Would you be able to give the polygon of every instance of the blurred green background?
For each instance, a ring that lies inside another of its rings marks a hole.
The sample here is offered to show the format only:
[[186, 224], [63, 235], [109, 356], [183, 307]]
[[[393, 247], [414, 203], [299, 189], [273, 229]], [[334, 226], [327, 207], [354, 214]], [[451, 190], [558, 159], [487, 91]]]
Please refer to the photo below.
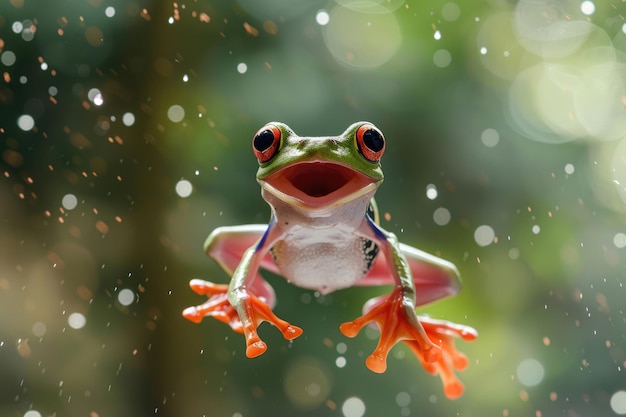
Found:
[[[622, 0], [420, 1], [386, 0], [242, 0], [238, 1], [0, 0], [0, 416], [61, 416], [323, 416], [600, 417], [626, 414], [626, 205], [626, 4]], [[477, 327], [479, 340], [456, 345], [470, 357], [470, 367], [459, 375], [467, 387], [462, 399], [445, 399], [438, 379], [426, 374], [405, 346], [394, 347], [386, 374], [368, 372], [363, 361], [377, 343], [374, 331], [349, 340], [339, 334], [338, 325], [359, 315], [363, 301], [390, 288], [355, 288], [320, 297], [268, 276], [278, 295], [277, 314], [306, 330], [303, 336], [289, 344], [269, 324], [260, 328], [270, 350], [255, 360], [246, 359], [243, 338], [213, 319], [196, 326], [180, 317], [183, 308], [203, 301], [187, 287], [192, 277], [227, 283], [228, 277], [201, 251], [204, 238], [216, 226], [265, 222], [269, 212], [255, 180], [256, 162], [249, 145], [255, 130], [272, 119], [285, 122], [301, 135], [337, 135], [356, 120], [370, 120], [384, 131], [388, 143], [383, 165], [387, 179], [377, 194], [385, 228], [398, 234], [402, 241], [455, 262], [465, 279], [462, 294], [419, 311]]]

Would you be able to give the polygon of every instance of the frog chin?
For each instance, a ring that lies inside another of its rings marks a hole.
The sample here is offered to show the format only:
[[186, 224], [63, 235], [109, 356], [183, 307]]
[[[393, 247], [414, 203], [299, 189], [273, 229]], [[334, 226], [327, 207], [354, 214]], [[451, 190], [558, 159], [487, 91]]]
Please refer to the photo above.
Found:
[[339, 206], [375, 190], [381, 182], [353, 169], [337, 163], [330, 162], [308, 161], [286, 167], [272, 174], [260, 182], [265, 190], [284, 202], [290, 205], [314, 211], [320, 211]]

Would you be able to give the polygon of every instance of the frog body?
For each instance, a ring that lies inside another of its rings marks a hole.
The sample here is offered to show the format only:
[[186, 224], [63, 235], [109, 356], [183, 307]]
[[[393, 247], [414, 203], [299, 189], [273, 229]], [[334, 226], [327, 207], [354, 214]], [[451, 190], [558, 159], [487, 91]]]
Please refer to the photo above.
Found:
[[415, 307], [458, 293], [460, 286], [459, 272], [452, 263], [401, 243], [394, 234], [385, 230], [378, 224], [376, 210], [368, 212], [368, 208], [376, 207], [373, 196], [384, 179], [380, 161], [386, 145], [382, 132], [368, 121], [352, 124], [340, 137], [299, 137], [284, 123], [272, 122], [261, 128], [253, 138], [253, 150], [259, 162], [257, 177], [264, 199], [271, 207], [271, 221], [266, 225], [227, 226], [215, 229], [205, 241], [205, 251], [232, 277], [228, 286], [194, 278], [189, 285], [195, 292], [209, 296], [205, 303], [185, 309], [183, 316], [196, 323], [208, 315], [229, 324], [235, 331], [245, 334], [248, 357], [256, 357], [268, 348], [258, 335], [257, 328], [262, 321], [268, 321], [276, 326], [288, 340], [298, 337], [303, 330], [275, 316], [271, 309], [275, 305], [276, 296], [272, 288], [258, 273], [262, 268], [282, 276], [292, 284], [324, 294], [358, 285], [394, 285], [391, 294], [372, 299], [365, 304], [363, 316], [339, 326], [345, 336], [354, 337], [366, 323], [375, 322], [381, 331], [380, 343], [365, 363], [373, 372], [385, 372], [387, 352], [400, 340], [406, 343], [428, 371], [442, 377], [445, 394], [451, 398], [459, 397], [464, 388], [454, 373], [454, 369], [464, 369], [468, 359], [453, 346], [453, 339], [459, 337], [469, 341], [476, 338], [477, 332], [472, 327], [416, 316]]

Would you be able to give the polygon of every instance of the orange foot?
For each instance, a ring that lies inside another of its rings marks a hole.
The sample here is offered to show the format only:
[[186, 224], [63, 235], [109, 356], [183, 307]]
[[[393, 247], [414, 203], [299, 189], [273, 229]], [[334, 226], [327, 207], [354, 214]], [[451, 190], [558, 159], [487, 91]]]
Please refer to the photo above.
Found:
[[386, 370], [386, 359], [391, 348], [400, 340], [404, 341], [419, 359], [427, 371], [432, 374], [440, 374], [444, 385], [444, 391], [447, 397], [454, 398], [460, 396], [463, 391], [463, 386], [454, 374], [453, 369], [462, 369], [467, 366], [468, 360], [464, 355], [456, 350], [453, 344], [453, 337], [461, 337], [466, 341], [474, 340], [477, 336], [476, 331], [471, 327], [454, 324], [422, 317], [418, 319], [413, 306], [409, 300], [404, 300], [402, 289], [396, 288], [389, 296], [375, 301], [364, 315], [351, 322], [344, 323], [340, 327], [341, 332], [348, 337], [354, 337], [367, 323], [376, 322], [381, 332], [380, 340], [376, 349], [366, 360], [366, 366], [374, 372], [381, 373]]
[[386, 358], [391, 348], [400, 340], [412, 340], [419, 348], [422, 356], [427, 363], [437, 362], [441, 356], [441, 349], [431, 342], [419, 322], [414, 310], [413, 302], [405, 297], [401, 288], [396, 288], [389, 296], [377, 300], [365, 314], [351, 322], [344, 323], [340, 326], [340, 330], [346, 337], [354, 337], [367, 324], [372, 321], [378, 324], [381, 334], [377, 349], [366, 359], [366, 366], [374, 372], [381, 373], [386, 370]]
[[269, 322], [279, 329], [286, 340], [293, 340], [302, 334], [302, 329], [287, 322], [277, 317], [266, 303], [253, 294], [246, 291], [241, 291], [241, 298], [242, 310], [246, 316], [242, 322], [237, 311], [228, 300], [229, 285], [217, 284], [203, 280], [195, 279], [190, 281], [190, 288], [198, 294], [208, 296], [208, 301], [200, 305], [186, 308], [182, 313], [185, 318], [195, 323], [200, 323], [205, 316], [211, 316], [218, 320], [230, 325], [234, 331], [245, 335], [246, 341], [246, 356], [252, 358], [260, 355], [266, 351], [267, 347], [257, 334], [257, 327], [264, 321]]
[[443, 354], [441, 358], [435, 362], [429, 362], [425, 361], [420, 348], [414, 341], [406, 340], [404, 341], [419, 359], [426, 371], [434, 375], [440, 375], [443, 384], [445, 396], [452, 399], [460, 397], [464, 391], [464, 387], [453, 371], [458, 370], [462, 370], [466, 368], [469, 362], [467, 357], [462, 353], [458, 351], [454, 345], [454, 340], [459, 337], [468, 342], [476, 339], [478, 335], [476, 330], [472, 327], [449, 322], [442, 320], [431, 319], [427, 317], [420, 317], [420, 321], [431, 341], [442, 348]]

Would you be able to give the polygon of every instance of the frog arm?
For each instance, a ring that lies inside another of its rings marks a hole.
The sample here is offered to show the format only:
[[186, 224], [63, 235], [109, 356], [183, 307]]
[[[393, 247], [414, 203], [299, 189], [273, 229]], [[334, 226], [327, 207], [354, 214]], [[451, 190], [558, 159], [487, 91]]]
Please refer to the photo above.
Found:
[[245, 335], [247, 348], [246, 355], [251, 358], [262, 354], [267, 348], [257, 334], [257, 326], [264, 321], [268, 321], [277, 327], [286, 339], [290, 340], [300, 336], [302, 330], [277, 317], [272, 311], [268, 302], [273, 304], [275, 298], [273, 290], [258, 274], [259, 267], [279, 272], [268, 251], [281, 237], [282, 233], [272, 220], [269, 225], [260, 225], [238, 226], [227, 228], [219, 228], [210, 235], [205, 244], [205, 251], [212, 257], [232, 276], [230, 284], [226, 285], [200, 280], [191, 280], [190, 285], [195, 292], [208, 296], [208, 300], [201, 305], [189, 307], [183, 311], [183, 316], [191, 321], [198, 323], [206, 316], [211, 316], [230, 325], [236, 331]]
[[[460, 275], [455, 265], [450, 262], [400, 242], [398, 246], [399, 251], [407, 261], [415, 286], [416, 305], [420, 306], [458, 293], [461, 287]], [[375, 261], [368, 273], [357, 285], [375, 286], [393, 284], [395, 280], [386, 256], [377, 256]]]
[[[382, 229], [368, 218], [360, 230], [364, 237], [373, 241], [379, 246], [385, 259], [374, 271], [371, 282], [378, 280], [385, 283], [395, 282], [395, 287], [391, 294], [375, 298], [367, 302], [362, 316], [340, 326], [341, 333], [349, 337], [354, 337], [368, 323], [375, 322], [380, 330], [381, 334], [378, 346], [366, 361], [367, 368], [375, 372], [384, 372], [386, 368], [386, 358], [391, 348], [399, 341], [405, 342], [414, 353], [429, 373], [440, 375], [444, 386], [444, 394], [451, 399], [461, 395], [464, 388], [453, 371], [466, 368], [469, 359], [454, 348], [454, 339], [460, 337], [467, 341], [475, 340], [477, 332], [471, 327], [425, 317], [418, 317], [415, 312], [415, 304], [431, 301], [458, 290], [458, 273], [452, 264], [399, 243], [395, 235]], [[414, 268], [412, 264], [421, 267], [428, 266], [427, 272], [435, 274], [416, 279], [413, 276], [413, 271], [422, 272], [422, 269]]]
[[[249, 224], [251, 225], [228, 226], [216, 228], [208, 237], [204, 244], [204, 249], [206, 254], [217, 262], [226, 273], [232, 277], [246, 250], [256, 244], [268, 229], [268, 224]], [[275, 295], [271, 286], [264, 280], [260, 274], [257, 274], [250, 284], [250, 291], [267, 303], [272, 309], [275, 304]], [[271, 255], [267, 253], [261, 258], [260, 267], [277, 274], [281, 274], [280, 273]]]

